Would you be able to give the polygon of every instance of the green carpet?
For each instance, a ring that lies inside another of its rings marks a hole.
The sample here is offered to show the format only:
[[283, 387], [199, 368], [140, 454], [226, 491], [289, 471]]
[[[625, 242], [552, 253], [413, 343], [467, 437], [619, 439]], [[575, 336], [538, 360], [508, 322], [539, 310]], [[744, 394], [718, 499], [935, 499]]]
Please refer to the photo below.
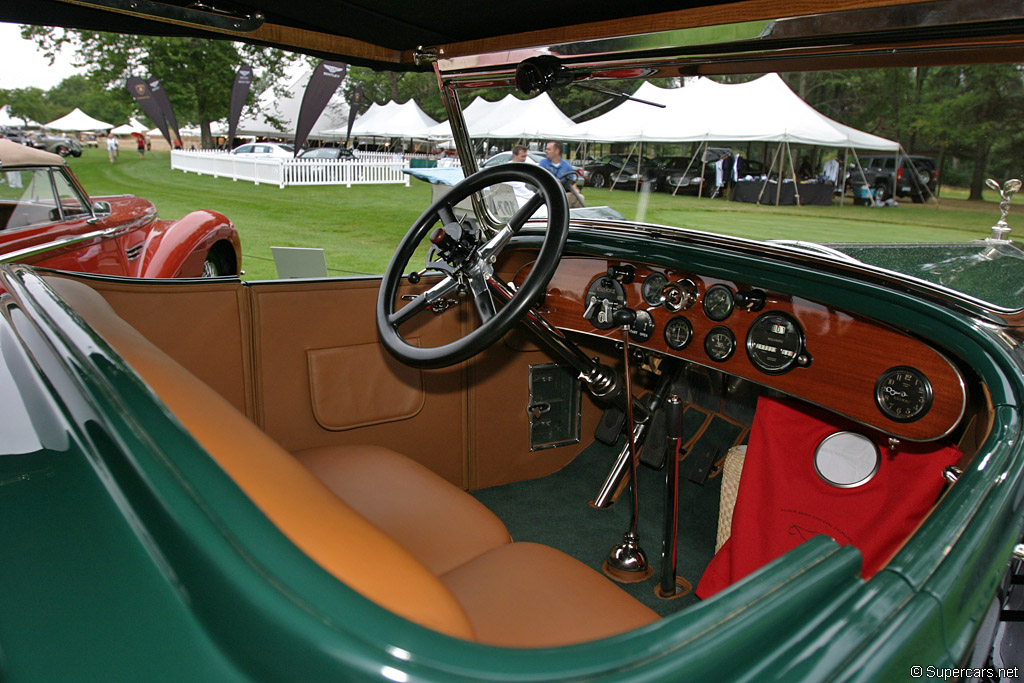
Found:
[[[611, 548], [620, 542], [629, 527], [630, 506], [628, 489], [624, 491], [618, 502], [607, 509], [595, 509], [589, 505], [614, 462], [618, 449], [595, 442], [561, 471], [543, 478], [477, 490], [471, 493], [505, 522], [514, 540], [537, 542], [559, 549], [598, 571]], [[696, 586], [701, 574], [713, 555], [717, 524], [720, 478], [711, 478], [703, 488], [688, 481], [693, 464], [687, 458], [679, 464], [679, 518], [677, 574]], [[648, 580], [634, 584], [618, 584], [625, 590], [664, 617], [698, 601], [693, 594], [670, 600], [659, 599], [654, 591], [660, 579], [662, 545], [664, 534], [665, 472], [640, 467], [640, 512], [638, 531], [641, 546], [655, 572]], [[705, 444], [703, 437], [693, 449], [693, 453], [708, 445], [718, 448], [719, 444]], [[718, 430], [709, 430], [708, 441], [722, 438]]]

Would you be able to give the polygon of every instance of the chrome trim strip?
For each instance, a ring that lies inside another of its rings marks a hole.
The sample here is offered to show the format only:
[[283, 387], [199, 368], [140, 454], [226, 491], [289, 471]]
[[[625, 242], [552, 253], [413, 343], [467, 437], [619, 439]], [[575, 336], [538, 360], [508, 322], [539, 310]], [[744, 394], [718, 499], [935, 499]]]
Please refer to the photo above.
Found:
[[99, 238], [108, 238], [123, 230], [124, 226], [118, 226], [70, 237], [66, 237], [39, 245], [29, 247], [5, 254], [0, 255], [0, 263], [8, 263], [15, 262], [50, 251]]

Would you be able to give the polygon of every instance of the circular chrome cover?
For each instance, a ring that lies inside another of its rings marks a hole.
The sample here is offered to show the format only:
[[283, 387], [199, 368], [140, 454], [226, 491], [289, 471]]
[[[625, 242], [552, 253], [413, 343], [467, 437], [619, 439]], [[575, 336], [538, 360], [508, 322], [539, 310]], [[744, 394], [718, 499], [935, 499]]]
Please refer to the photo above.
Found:
[[870, 481], [879, 469], [881, 458], [880, 451], [872, 440], [860, 433], [848, 431], [840, 431], [832, 434], [821, 441], [814, 453], [814, 467], [819, 477], [828, 484], [840, 488], [851, 488], [860, 486]]

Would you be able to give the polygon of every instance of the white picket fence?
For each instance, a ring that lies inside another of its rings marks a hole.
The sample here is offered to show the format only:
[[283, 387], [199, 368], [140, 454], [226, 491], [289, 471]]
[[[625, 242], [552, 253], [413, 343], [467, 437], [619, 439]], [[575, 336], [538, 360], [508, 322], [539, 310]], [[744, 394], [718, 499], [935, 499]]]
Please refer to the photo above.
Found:
[[359, 152], [355, 159], [336, 160], [324, 159], [299, 159], [245, 158], [249, 155], [236, 155], [221, 151], [195, 151], [173, 150], [171, 154], [171, 168], [185, 172], [250, 181], [256, 184], [275, 184], [282, 188], [289, 185], [344, 185], [348, 187], [358, 184], [410, 184], [410, 176], [402, 172], [413, 155], [404, 156], [374, 152]]

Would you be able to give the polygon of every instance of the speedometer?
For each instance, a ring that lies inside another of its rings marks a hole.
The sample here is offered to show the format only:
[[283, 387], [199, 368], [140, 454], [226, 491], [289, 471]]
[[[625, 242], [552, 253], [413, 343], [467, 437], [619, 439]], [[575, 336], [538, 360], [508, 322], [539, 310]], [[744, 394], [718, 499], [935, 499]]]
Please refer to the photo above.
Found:
[[761, 315], [752, 324], [747, 334], [746, 347], [747, 353], [753, 365], [766, 374], [780, 374], [788, 371], [800, 361], [804, 343], [804, 334], [798, 323], [788, 315], [773, 312]]

